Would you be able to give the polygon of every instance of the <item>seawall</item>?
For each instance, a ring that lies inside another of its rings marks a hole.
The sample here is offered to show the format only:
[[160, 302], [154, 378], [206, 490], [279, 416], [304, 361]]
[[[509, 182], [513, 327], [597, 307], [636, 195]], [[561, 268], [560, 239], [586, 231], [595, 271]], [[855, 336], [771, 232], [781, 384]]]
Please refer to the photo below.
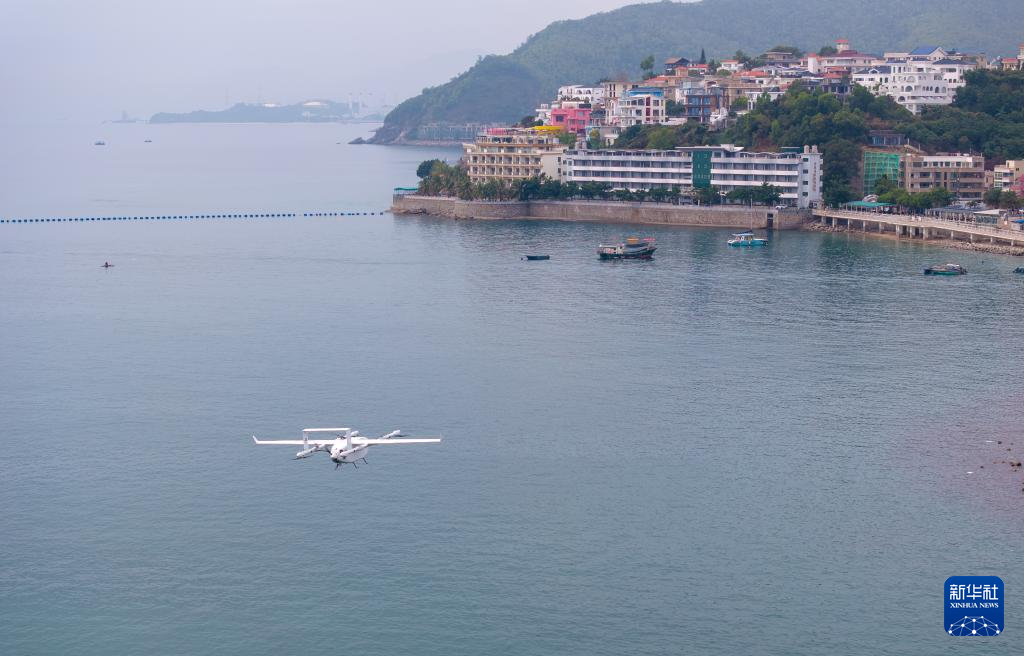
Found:
[[740, 229], [795, 229], [811, 218], [809, 212], [791, 209], [780, 210], [769, 207], [736, 207], [676, 205], [648, 202], [589, 201], [466, 201], [448, 197], [436, 197], [413, 195], [394, 196], [391, 211], [396, 214], [423, 214], [458, 219], [479, 219], [484, 220], [517, 219], [552, 220], [713, 227]]

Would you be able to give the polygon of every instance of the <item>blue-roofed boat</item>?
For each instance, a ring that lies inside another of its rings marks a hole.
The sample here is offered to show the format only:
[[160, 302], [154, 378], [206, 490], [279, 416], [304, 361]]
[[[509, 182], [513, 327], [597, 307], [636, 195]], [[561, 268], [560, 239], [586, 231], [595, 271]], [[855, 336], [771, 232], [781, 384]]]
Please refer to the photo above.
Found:
[[758, 238], [751, 232], [733, 234], [731, 239], [728, 240], [728, 245], [734, 247], [755, 247], [767, 245], [768, 239]]

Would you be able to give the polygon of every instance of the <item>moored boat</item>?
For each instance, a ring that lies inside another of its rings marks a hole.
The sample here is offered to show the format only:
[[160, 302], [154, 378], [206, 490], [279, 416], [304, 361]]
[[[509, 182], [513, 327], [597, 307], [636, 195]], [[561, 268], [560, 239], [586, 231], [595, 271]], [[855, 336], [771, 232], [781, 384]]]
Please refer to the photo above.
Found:
[[764, 246], [768, 243], [767, 239], [755, 237], [752, 232], [745, 232], [733, 234], [731, 239], [728, 240], [728, 245], [734, 247], [747, 247]]
[[600, 259], [651, 259], [656, 249], [655, 238], [647, 238], [629, 237], [625, 241], [618, 244], [599, 244], [597, 251]]
[[949, 276], [966, 274], [967, 270], [962, 266], [958, 264], [951, 264], [940, 265], [927, 268], [923, 271], [925, 275], [942, 275]]
[[533, 261], [549, 260], [551, 255], [527, 255], [523, 257], [524, 260]]
[[1024, 266], [1020, 266], [1022, 267], [1017, 267], [1014, 271], [1014, 273], [1020, 274], [1024, 274]]

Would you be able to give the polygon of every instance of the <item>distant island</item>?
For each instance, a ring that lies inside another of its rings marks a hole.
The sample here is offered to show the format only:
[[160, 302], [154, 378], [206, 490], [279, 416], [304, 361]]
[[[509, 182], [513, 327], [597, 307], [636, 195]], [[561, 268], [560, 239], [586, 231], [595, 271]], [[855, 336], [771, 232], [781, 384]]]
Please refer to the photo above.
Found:
[[149, 119], [149, 123], [289, 123], [312, 122], [334, 122], [358, 120], [372, 121], [381, 119], [380, 115], [365, 115], [361, 113], [363, 109], [360, 103], [341, 103], [329, 100], [314, 99], [288, 105], [281, 105], [273, 103], [254, 104], [238, 103], [226, 109], [217, 111], [198, 110], [186, 113], [173, 113], [163, 112], [155, 114]]

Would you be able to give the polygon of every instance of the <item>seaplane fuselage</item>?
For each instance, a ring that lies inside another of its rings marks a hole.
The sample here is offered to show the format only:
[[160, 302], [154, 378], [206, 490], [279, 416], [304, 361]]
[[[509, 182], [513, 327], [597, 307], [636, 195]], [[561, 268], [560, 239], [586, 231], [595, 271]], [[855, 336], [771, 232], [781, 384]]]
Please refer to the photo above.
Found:
[[356, 446], [346, 449], [333, 449], [330, 456], [331, 460], [339, 464], [354, 463], [365, 458], [369, 448], [368, 444], [360, 446]]

